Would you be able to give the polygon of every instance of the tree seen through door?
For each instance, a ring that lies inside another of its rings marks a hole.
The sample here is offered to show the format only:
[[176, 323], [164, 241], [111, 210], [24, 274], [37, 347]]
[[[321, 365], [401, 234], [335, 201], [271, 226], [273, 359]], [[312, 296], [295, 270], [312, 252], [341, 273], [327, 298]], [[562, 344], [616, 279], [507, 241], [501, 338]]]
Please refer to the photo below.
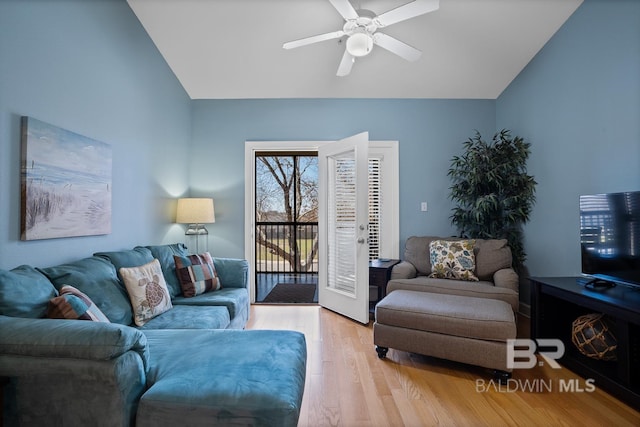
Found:
[[315, 154], [265, 153], [257, 153], [256, 158], [256, 201], [256, 273], [274, 273], [317, 274], [318, 235], [317, 231], [318, 209], [317, 199], [318, 193], [318, 159]]
[[[317, 153], [308, 152], [286, 153], [262, 152], [255, 155], [255, 270], [257, 290], [257, 301], [261, 301], [276, 283], [281, 282], [316, 284], [318, 271], [318, 192], [319, 188], [318, 175], [318, 160]], [[380, 253], [380, 234], [382, 194], [381, 189], [381, 158], [369, 158], [368, 164], [369, 208], [368, 227], [369, 259], [378, 258]]]

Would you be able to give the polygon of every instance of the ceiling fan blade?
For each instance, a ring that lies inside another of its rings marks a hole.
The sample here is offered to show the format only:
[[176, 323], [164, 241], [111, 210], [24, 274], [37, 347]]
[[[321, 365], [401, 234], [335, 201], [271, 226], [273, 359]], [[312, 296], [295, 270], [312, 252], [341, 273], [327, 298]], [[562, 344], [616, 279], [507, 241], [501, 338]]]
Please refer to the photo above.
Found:
[[387, 26], [424, 14], [437, 10], [439, 7], [439, 0], [416, 0], [396, 8], [377, 16], [374, 20], [379, 27], [383, 27]]
[[373, 43], [399, 56], [408, 61], [413, 62], [420, 58], [422, 52], [403, 42], [386, 34], [377, 32], [373, 36]]
[[291, 49], [323, 41], [339, 38], [346, 34], [341, 30], [337, 31], [323, 34], [309, 37], [297, 40], [284, 43], [283, 46], [284, 49]]
[[349, 74], [352, 68], [355, 58], [345, 49], [344, 55], [343, 56], [336, 74], [338, 76], [345, 76]]
[[352, 19], [357, 19], [359, 16], [356, 11], [348, 0], [329, 0], [333, 6], [340, 14], [346, 21]]

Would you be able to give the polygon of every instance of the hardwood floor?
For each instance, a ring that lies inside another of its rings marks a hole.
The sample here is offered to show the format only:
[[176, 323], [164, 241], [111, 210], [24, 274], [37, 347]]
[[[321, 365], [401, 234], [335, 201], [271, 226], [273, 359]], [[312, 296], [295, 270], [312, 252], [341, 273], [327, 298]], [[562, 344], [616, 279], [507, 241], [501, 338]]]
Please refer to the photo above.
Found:
[[[390, 349], [386, 360], [379, 360], [373, 346], [372, 322], [365, 326], [315, 305], [293, 306], [253, 305], [247, 329], [288, 329], [303, 332], [306, 337], [308, 353], [306, 383], [299, 426], [497, 426], [504, 425], [537, 426], [640, 426], [640, 413], [597, 388], [591, 393], [585, 380], [566, 369], [556, 370], [547, 366], [515, 371], [510, 385], [499, 389], [489, 370]], [[567, 384], [579, 385], [575, 392], [560, 391], [560, 380]], [[528, 323], [520, 322], [521, 337], [528, 336]]]

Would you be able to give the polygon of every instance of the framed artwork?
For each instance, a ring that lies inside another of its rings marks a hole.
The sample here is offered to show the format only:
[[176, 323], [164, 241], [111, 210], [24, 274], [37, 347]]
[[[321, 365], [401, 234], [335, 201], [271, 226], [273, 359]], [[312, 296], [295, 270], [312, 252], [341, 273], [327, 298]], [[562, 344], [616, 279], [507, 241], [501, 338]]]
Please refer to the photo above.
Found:
[[112, 155], [110, 145], [60, 128], [35, 119], [31, 117], [22, 117], [21, 128], [21, 240], [31, 240], [107, 234], [111, 233], [111, 198]]

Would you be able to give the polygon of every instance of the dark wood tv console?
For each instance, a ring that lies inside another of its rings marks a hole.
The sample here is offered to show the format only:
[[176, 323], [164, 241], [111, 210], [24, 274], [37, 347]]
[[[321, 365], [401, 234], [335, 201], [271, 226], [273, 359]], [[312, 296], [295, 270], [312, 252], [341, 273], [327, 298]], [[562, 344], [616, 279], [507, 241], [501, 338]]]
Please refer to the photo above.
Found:
[[[595, 386], [604, 390], [635, 408], [640, 408], [640, 289], [619, 285], [612, 288], [585, 288], [586, 278], [568, 277], [535, 277], [531, 279], [532, 305], [531, 338], [557, 338], [562, 340], [565, 346], [565, 355], [558, 361], [564, 366], [587, 379], [593, 379]], [[577, 317], [590, 313], [604, 313], [609, 320], [617, 340], [617, 361], [601, 361], [582, 355], [572, 341], [572, 323]]]

